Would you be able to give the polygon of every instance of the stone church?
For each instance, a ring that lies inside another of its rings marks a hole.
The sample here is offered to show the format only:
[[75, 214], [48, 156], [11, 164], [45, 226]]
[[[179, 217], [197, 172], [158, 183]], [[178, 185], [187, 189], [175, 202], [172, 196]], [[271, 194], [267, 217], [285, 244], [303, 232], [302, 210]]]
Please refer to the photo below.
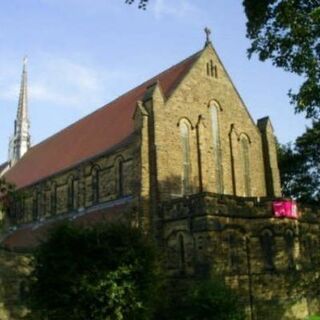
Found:
[[22, 319], [27, 310], [19, 303], [19, 287], [29, 269], [29, 253], [45, 235], [47, 230], [58, 221], [69, 220], [74, 223], [90, 225], [105, 221], [129, 221], [151, 233], [165, 250], [168, 271], [174, 277], [182, 278], [200, 275], [219, 274], [243, 299], [248, 319], [302, 319], [320, 311], [320, 300], [302, 283], [314, 283], [319, 265], [319, 244], [320, 239], [319, 208], [299, 207], [299, 219], [275, 218], [272, 208], [273, 200], [281, 197], [281, 190], [275, 140], [271, 120], [267, 117], [254, 121], [216, 52], [207, 33], [206, 43], [203, 49], [119, 97], [96, 111], [36, 145], [30, 146], [28, 110], [26, 60], [24, 64], [18, 109], [13, 135], [9, 142], [9, 160], [0, 166], [0, 175], [23, 192], [23, 199], [13, 204], [9, 215], [3, 217], [0, 232], [0, 319]]

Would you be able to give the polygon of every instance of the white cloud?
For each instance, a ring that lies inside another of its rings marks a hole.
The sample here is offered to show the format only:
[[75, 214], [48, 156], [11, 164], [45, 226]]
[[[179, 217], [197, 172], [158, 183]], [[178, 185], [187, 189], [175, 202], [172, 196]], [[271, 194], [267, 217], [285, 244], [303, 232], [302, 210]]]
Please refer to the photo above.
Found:
[[[46, 104], [60, 105], [69, 108], [74, 108], [82, 110], [90, 109], [100, 103], [105, 99], [104, 94], [105, 80], [102, 72], [97, 71], [95, 67], [89, 66], [64, 58], [45, 55], [37, 61], [36, 66], [33, 65], [34, 69], [29, 74], [29, 81], [28, 86], [30, 103], [35, 102]], [[0, 82], [0, 99], [7, 101], [18, 101], [20, 76], [21, 71], [17, 71], [17, 66], [12, 66], [11, 70], [15, 69], [16, 73], [15, 77], [4, 78], [5, 76], [1, 77]], [[10, 70], [10, 66], [6, 65], [6, 69]]]
[[[144, 79], [143, 79], [135, 66], [129, 67], [106, 65], [102, 65], [95, 63], [86, 63], [86, 58], [79, 56], [73, 59], [46, 53], [42, 53], [35, 61], [30, 58], [28, 67], [29, 75], [28, 83], [29, 103], [31, 109], [33, 105], [42, 105], [48, 107], [56, 107], [60, 108], [79, 111], [83, 115], [94, 110], [112, 100]], [[16, 105], [18, 102], [20, 83], [20, 78], [22, 65], [14, 61], [7, 63], [3, 69], [0, 60], [0, 106], [10, 104]]]

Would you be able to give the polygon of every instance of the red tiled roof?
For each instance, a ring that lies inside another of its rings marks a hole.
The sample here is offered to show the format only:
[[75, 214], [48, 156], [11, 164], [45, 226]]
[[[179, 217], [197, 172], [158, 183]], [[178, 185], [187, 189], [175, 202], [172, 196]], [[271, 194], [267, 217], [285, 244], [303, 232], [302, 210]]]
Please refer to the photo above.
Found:
[[[46, 223], [37, 227], [34, 225], [30, 225], [22, 227], [13, 232], [6, 237], [1, 241], [1, 246], [7, 249], [14, 250], [20, 250], [31, 249], [37, 246], [41, 241], [45, 240], [48, 233], [52, 228], [63, 222], [69, 220], [66, 216], [63, 220], [54, 220]], [[76, 216], [71, 222], [77, 225], [84, 226], [92, 225], [104, 222], [113, 222], [120, 221], [125, 218], [128, 207], [128, 203], [118, 205], [101, 209], [83, 214], [84, 215]]]
[[14, 167], [5, 174], [6, 179], [14, 184], [19, 188], [27, 186], [63, 170], [71, 167], [85, 160], [108, 150], [126, 140], [134, 132], [133, 116], [136, 106], [136, 102], [142, 99], [148, 87], [158, 80], [165, 96], [169, 97], [172, 92], [187, 73], [199, 55], [199, 52], [147, 81], [141, 85], [121, 96], [115, 100], [49, 138], [30, 149]]

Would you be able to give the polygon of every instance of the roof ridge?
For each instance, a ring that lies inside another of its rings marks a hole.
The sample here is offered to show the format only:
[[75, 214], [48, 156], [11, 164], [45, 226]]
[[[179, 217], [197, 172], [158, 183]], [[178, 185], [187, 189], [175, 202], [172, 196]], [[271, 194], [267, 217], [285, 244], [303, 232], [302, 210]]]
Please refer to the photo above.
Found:
[[89, 117], [103, 109], [111, 105], [120, 99], [123, 98], [131, 93], [147, 84], [147, 83], [152, 81], [154, 79], [155, 81], [158, 77], [162, 76], [170, 71], [175, 68], [193, 58], [200, 54], [203, 50], [203, 48], [195, 53], [186, 58], [179, 62], [171, 66], [163, 71], [131, 89], [119, 96], [113, 100], [95, 110], [81, 118], [48, 137], [31, 147], [25, 155], [28, 154], [46, 142], [52, 139], [63, 132], [75, 126], [75, 125]]

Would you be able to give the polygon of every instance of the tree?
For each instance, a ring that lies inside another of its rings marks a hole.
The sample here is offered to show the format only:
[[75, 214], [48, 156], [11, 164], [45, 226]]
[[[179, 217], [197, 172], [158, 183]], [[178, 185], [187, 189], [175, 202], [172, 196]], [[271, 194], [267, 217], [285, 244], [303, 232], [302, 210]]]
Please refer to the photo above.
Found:
[[198, 320], [202, 319], [211, 320], [245, 320], [244, 310], [238, 298], [225, 284], [222, 279], [215, 277], [208, 279], [188, 280], [184, 279], [184, 281], [180, 283], [175, 281], [174, 285], [169, 288], [167, 296], [167, 305], [165, 305], [165, 299], [163, 304], [165, 307], [158, 312], [158, 317], [155, 319], [164, 320], [169, 320], [173, 319], [178, 320]]
[[282, 68], [287, 71], [295, 73], [305, 79], [297, 93], [293, 93], [290, 89], [289, 95], [293, 104], [295, 104], [297, 112], [305, 111], [308, 118], [320, 119], [320, 12], [320, 0], [244, 0], [243, 3], [248, 21], [247, 24], [247, 36], [251, 41], [251, 47], [248, 51], [250, 58], [254, 53], [258, 54], [260, 60], [264, 61], [270, 59], [275, 66]]
[[[145, 11], [148, 2], [150, 1], [148, 0], [139, 0], [138, 5], [139, 9], [144, 9]], [[132, 4], [136, 1], [134, 0], [125, 0], [125, 3], [130, 4]]]
[[[290, 89], [289, 94], [292, 104], [294, 104], [297, 112], [305, 112], [308, 118], [320, 119], [320, 11], [320, 0], [243, 0], [243, 4], [247, 18], [247, 37], [252, 41], [248, 53], [250, 58], [255, 52], [261, 61], [270, 59], [275, 66], [282, 68], [286, 71], [293, 72], [305, 79], [298, 92], [294, 93]], [[131, 4], [137, 1], [139, 8], [145, 9], [150, 0], [126, 0], [126, 3]]]
[[307, 128], [306, 132], [297, 138], [294, 145], [289, 145], [279, 146], [278, 153], [280, 172], [283, 192], [286, 197], [293, 197], [303, 202], [313, 204], [320, 204], [320, 121], [317, 122], [314, 122], [311, 128]]
[[159, 265], [158, 261], [159, 257], [153, 245], [145, 235], [137, 229], [124, 225], [106, 224], [102, 226], [87, 228], [64, 224], [50, 232], [47, 240], [41, 244], [35, 252], [35, 259], [34, 270], [31, 277], [29, 306], [35, 319], [44, 319], [54, 320], [67, 319], [88, 320], [95, 320], [150, 319], [161, 281]]
[[20, 197], [22, 197], [22, 193], [18, 192], [13, 184], [7, 182], [4, 178], [0, 178], [0, 228], [3, 224], [4, 222], [4, 217], [5, 215], [10, 218], [13, 214], [12, 209], [12, 205], [15, 201], [19, 201]]

